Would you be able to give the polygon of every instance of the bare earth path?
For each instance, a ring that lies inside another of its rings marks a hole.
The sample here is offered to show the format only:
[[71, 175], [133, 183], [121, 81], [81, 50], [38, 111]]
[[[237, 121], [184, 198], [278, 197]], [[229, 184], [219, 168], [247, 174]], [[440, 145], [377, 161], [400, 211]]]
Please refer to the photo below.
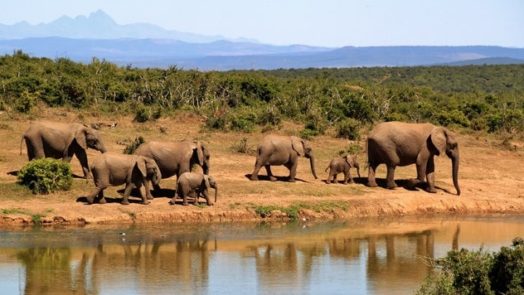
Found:
[[[295, 213], [302, 219], [327, 219], [372, 216], [428, 215], [437, 214], [486, 214], [491, 213], [524, 214], [524, 152], [521, 144], [517, 143], [517, 151], [508, 151], [495, 144], [493, 140], [464, 135], [459, 136], [461, 163], [459, 180], [463, 194], [457, 198], [451, 180], [451, 168], [449, 159], [441, 157], [436, 160], [436, 176], [439, 189], [437, 194], [430, 194], [420, 189], [410, 190], [404, 187], [408, 179], [416, 176], [415, 166], [397, 168], [396, 179], [400, 187], [394, 190], [366, 187], [364, 178], [358, 179], [356, 184], [324, 184], [327, 173], [323, 172], [331, 158], [348, 145], [348, 141], [325, 136], [315, 138], [312, 142], [317, 159], [317, 173], [321, 179], [316, 180], [311, 176], [307, 159], [300, 159], [297, 176], [299, 180], [295, 183], [262, 181], [252, 182], [245, 176], [253, 170], [255, 156], [233, 152], [231, 146], [245, 136], [253, 148], [264, 134], [258, 133], [252, 134], [201, 132], [199, 119], [186, 114], [174, 119], [162, 119], [157, 122], [141, 124], [132, 123], [130, 117], [102, 118], [86, 115], [81, 119], [75, 114], [62, 110], [44, 110], [40, 116], [68, 122], [83, 121], [87, 123], [119, 121], [117, 127], [102, 129], [103, 138], [109, 151], [120, 151], [125, 147], [118, 143], [142, 134], [146, 140], [163, 140], [200, 139], [207, 143], [212, 153], [211, 172], [219, 183], [219, 200], [215, 206], [171, 206], [167, 203], [174, 192], [175, 178], [162, 180], [163, 195], [157, 197], [148, 207], [135, 202], [126, 207], [118, 203], [120, 187], [107, 190], [106, 195], [115, 200], [105, 205], [94, 204], [90, 206], [76, 199], [93, 188], [92, 181], [76, 178], [71, 191], [38, 196], [15, 184], [17, 178], [10, 173], [19, 169], [27, 162], [25, 144], [19, 155], [21, 135], [28, 126], [28, 119], [12, 119], [5, 113], [0, 114], [0, 170], [0, 225], [23, 224], [38, 222], [55, 224], [176, 222], [220, 222], [261, 220], [263, 217], [273, 219], [287, 218]], [[277, 133], [286, 134], [298, 133], [299, 128], [289, 123]], [[275, 175], [286, 176], [288, 171], [283, 168], [274, 168]], [[82, 174], [77, 160], [73, 159], [73, 173]], [[361, 167], [365, 167], [366, 155], [362, 152], [359, 156]], [[385, 168], [381, 166], [377, 175], [380, 179], [385, 177]], [[91, 159], [97, 156], [96, 152], [88, 151]], [[168, 129], [164, 134], [159, 131], [161, 126]], [[361, 172], [363, 177], [368, 176], [365, 168]], [[266, 174], [263, 168], [260, 175]]]

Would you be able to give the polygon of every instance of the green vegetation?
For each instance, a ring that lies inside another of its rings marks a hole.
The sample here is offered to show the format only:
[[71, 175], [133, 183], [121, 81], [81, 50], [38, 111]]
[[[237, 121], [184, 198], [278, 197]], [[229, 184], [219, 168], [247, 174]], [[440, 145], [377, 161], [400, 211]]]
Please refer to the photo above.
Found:
[[30, 161], [18, 172], [18, 182], [27, 187], [34, 193], [45, 194], [59, 190], [69, 190], [73, 181], [71, 168], [69, 163], [60, 160], [49, 158], [43, 158]]
[[250, 145], [249, 145], [247, 137], [243, 137], [239, 142], [235, 143], [230, 147], [232, 151], [239, 153], [246, 154], [254, 154], [256, 148]]
[[493, 253], [489, 253], [482, 250], [476, 251], [470, 251], [463, 249], [456, 251], [450, 251], [446, 257], [436, 261], [436, 265], [441, 269], [434, 274], [429, 276], [418, 291], [418, 294], [499, 294], [524, 294], [524, 240], [520, 238], [515, 238], [511, 247], [502, 247], [499, 252]]
[[284, 118], [305, 124], [301, 135], [308, 138], [325, 133], [328, 128], [334, 128], [339, 137], [359, 138], [358, 127], [378, 121], [398, 120], [419, 122], [426, 121], [438, 124], [494, 133], [521, 134], [524, 130], [524, 65], [505, 65], [483, 66], [321, 69], [258, 71], [202, 72], [171, 67], [167, 69], [139, 69], [131, 67], [121, 67], [94, 58], [90, 64], [80, 64], [64, 58], [53, 60], [45, 58], [32, 58], [20, 51], [0, 57], [0, 109], [24, 113], [34, 112], [38, 104], [88, 109], [98, 112], [115, 112], [133, 114], [137, 123], [154, 120], [175, 110], [191, 111], [206, 118], [205, 127], [216, 130], [250, 132], [258, 129], [267, 130], [279, 128]]
[[145, 139], [141, 136], [137, 136], [133, 141], [126, 145], [126, 146], [123, 151], [124, 154], [133, 154], [138, 147], [142, 144], [145, 143]]
[[338, 209], [343, 210], [347, 210], [349, 204], [345, 202], [335, 201], [321, 201], [313, 203], [299, 202], [294, 202], [288, 206], [264, 205], [251, 205], [254, 210], [256, 214], [263, 218], [270, 217], [273, 211], [279, 211], [286, 214], [289, 219], [293, 221], [298, 219], [300, 215], [300, 211], [304, 209], [312, 210], [318, 213], [325, 212], [329, 212]]

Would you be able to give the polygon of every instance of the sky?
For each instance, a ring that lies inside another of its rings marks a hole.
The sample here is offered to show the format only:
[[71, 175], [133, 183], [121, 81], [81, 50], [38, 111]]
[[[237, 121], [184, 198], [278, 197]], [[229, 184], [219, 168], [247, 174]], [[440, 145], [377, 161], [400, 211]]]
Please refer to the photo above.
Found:
[[49, 22], [63, 15], [71, 16], [86, 15], [100, 9], [111, 15], [118, 24], [144, 22], [158, 25], [168, 29], [207, 35], [221, 35], [230, 38], [252, 38], [264, 43], [280, 45], [299, 44], [331, 47], [350, 46], [427, 45], [495, 45], [513, 47], [524, 47], [524, 0], [257, 0], [44, 0], [3, 0], [0, 11], [0, 23], [11, 24], [22, 21], [27, 21], [32, 24]]

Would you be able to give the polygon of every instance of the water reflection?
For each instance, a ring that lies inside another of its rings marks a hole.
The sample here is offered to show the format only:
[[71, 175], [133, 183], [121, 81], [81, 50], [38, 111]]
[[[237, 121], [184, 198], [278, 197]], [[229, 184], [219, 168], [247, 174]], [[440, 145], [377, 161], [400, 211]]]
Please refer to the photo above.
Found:
[[[109, 229], [13, 232], [0, 232], [0, 271], [21, 269], [23, 273], [18, 279], [19, 290], [5, 290], [27, 294], [172, 293], [259, 293], [290, 294], [319, 293], [349, 293], [404, 294], [416, 288], [431, 269], [426, 259], [444, 255], [446, 251], [464, 246], [477, 248], [482, 245], [495, 248], [509, 243], [514, 236], [523, 235], [524, 218], [492, 220], [401, 222], [373, 224], [325, 224], [304, 228], [300, 225], [270, 226], [251, 225], [242, 227], [212, 226], [198, 231], [168, 227], [160, 227], [153, 230], [146, 228], [128, 228], [124, 237], [120, 233], [123, 229]], [[498, 234], [485, 235], [479, 234], [479, 227]], [[11, 286], [3, 283], [10, 278], [0, 277], [0, 286]]]

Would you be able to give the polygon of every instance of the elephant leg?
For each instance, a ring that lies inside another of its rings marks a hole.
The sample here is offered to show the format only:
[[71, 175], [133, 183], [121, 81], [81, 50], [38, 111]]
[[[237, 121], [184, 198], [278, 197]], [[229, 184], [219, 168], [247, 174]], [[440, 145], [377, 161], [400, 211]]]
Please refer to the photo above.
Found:
[[271, 166], [269, 165], [265, 165], [265, 168], [268, 176], [271, 182], [272, 181], [276, 181], [277, 179], [278, 178], [274, 177], [271, 171]]
[[129, 203], [128, 198], [130, 194], [133, 187], [134, 186], [130, 183], [127, 183], [125, 187], [123, 199], [122, 198], [121, 204], [125, 205], [129, 205]]
[[331, 168], [330, 171], [326, 181], [327, 184], [330, 184], [331, 183], [334, 176], [333, 174], [333, 170]]
[[354, 181], [351, 175], [350, 169], [348, 169], [347, 173], [348, 174], [344, 176], [346, 176], [345, 181], [346, 185], [349, 181], [349, 183], [354, 183]]
[[295, 182], [296, 171], [297, 169], [298, 164], [298, 160], [297, 160], [288, 165], [285, 166], [290, 170], [289, 179], [290, 182]]
[[377, 187], [378, 185], [377, 186], [375, 175], [378, 164], [373, 163], [369, 163], [368, 174], [368, 184], [366, 184], [370, 187]]
[[387, 168], [387, 188], [389, 189], [393, 189], [397, 187], [397, 186], [394, 180], [394, 175], [395, 169], [396, 167], [392, 165], [388, 165]]
[[145, 188], [146, 196], [148, 200], [153, 200], [154, 198], [152, 194], [151, 195], [151, 190], [152, 184], [151, 186], [150, 181], [146, 180], [143, 184]]
[[86, 196], [87, 202], [89, 204], [93, 204], [94, 200], [95, 202], [95, 197], [99, 196], [100, 193], [103, 193], [103, 189], [105, 188], [96, 187], [90, 194]]
[[98, 202], [101, 204], [105, 204], [106, 202], [106, 200], [104, 194], [104, 190], [100, 190], [100, 192], [98, 194]]
[[337, 181], [337, 177], [338, 173], [334, 173], [332, 178], [332, 182], [336, 184], [339, 183]]
[[431, 193], [436, 193], [435, 185], [434, 164], [434, 159], [435, 158], [431, 157], [428, 159], [426, 173], [427, 185], [428, 183], [427, 191]]
[[262, 156], [258, 156], [256, 161], [255, 166], [250, 178], [252, 180], [258, 180], [258, 174], [262, 166], [263, 160], [265, 160], [260, 157]]
[[88, 163], [87, 155], [85, 151], [85, 150], [82, 149], [76, 152], [76, 156], [79, 160], [83, 170], [84, 178], [89, 179], [90, 177], [90, 171]]
[[214, 204], [212, 200], [209, 197], [209, 193], [207, 189], [203, 191], [203, 196], [206, 200], [206, 202], [208, 206], [212, 206]]
[[[145, 191], [145, 193], [142, 193], [142, 186], [143, 186], [141, 182], [139, 182], [135, 184], [136, 189], [138, 190], [139, 194], [142, 199], [142, 203], [145, 205], [150, 204], [149, 198], [148, 194], [150, 194], [148, 185], [144, 185]], [[147, 183], [147, 181], [143, 181], [146, 183]]]

